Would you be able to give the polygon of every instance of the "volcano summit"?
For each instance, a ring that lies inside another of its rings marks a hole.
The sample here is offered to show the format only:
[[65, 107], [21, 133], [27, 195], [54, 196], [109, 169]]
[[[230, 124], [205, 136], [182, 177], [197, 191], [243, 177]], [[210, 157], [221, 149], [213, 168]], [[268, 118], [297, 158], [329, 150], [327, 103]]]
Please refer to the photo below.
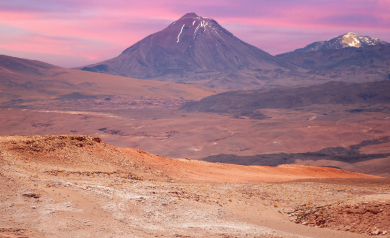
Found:
[[[256, 72], [264, 70], [273, 70], [279, 68], [290, 68], [288, 63], [273, 56], [257, 48], [242, 41], [218, 24], [215, 20], [205, 17], [201, 17], [193, 13], [188, 13], [161, 31], [150, 35], [122, 52], [118, 57], [86, 67], [83, 67], [82, 70], [105, 73], [136, 78], [147, 79], [151, 78], [163, 81], [172, 81], [182, 83], [190, 81], [198, 81], [211, 78], [221, 72], [230, 73], [239, 70], [252, 70]], [[222, 76], [228, 81], [232, 78], [238, 78], [239, 75]], [[222, 75], [218, 75], [220, 80]]]

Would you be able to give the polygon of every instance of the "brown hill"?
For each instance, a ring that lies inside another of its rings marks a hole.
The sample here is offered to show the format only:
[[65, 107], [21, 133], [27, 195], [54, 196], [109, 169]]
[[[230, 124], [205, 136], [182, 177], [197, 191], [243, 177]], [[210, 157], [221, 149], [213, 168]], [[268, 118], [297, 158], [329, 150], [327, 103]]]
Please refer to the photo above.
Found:
[[119, 96], [139, 98], [142, 97], [149, 97], [157, 99], [187, 100], [192, 99], [197, 99], [214, 94], [215, 90], [210, 90], [209, 88], [195, 85], [187, 85], [171, 83], [142, 80], [83, 71], [63, 68], [36, 61], [0, 55], [0, 103], [2, 107], [18, 107], [33, 104], [37, 102], [46, 101], [70, 100], [84, 98], [107, 98], [107, 96]]
[[[97, 137], [74, 135], [48, 135], [44, 136], [12, 136], [0, 137], [0, 148], [2, 152], [2, 163], [12, 164], [28, 170], [32, 169], [30, 166], [39, 171], [45, 171], [50, 174], [83, 174], [87, 176], [102, 174], [113, 174], [141, 180], [148, 179], [167, 181], [174, 180], [193, 182], [212, 182], [221, 183], [226, 182], [253, 183], [269, 181], [286, 181], [307, 178], [348, 178], [369, 177], [373, 176], [349, 172], [337, 169], [320, 167], [309, 167], [296, 165], [272, 167], [248, 166], [219, 164], [182, 159], [176, 160], [151, 154], [140, 150], [120, 148], [106, 144]], [[24, 166], [26, 162], [30, 168]]]

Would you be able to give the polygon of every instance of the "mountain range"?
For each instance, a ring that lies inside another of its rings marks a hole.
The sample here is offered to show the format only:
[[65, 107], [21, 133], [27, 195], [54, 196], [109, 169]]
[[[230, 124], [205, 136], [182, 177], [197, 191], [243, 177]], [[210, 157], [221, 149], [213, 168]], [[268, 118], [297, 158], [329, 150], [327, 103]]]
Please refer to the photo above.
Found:
[[[325, 41], [313, 43], [303, 48], [283, 54], [272, 56], [264, 51], [242, 41], [218, 24], [215, 20], [205, 17], [201, 17], [193, 13], [188, 13], [161, 31], [148, 36], [127, 49], [117, 57], [106, 61], [74, 70], [62, 68], [42, 62], [27, 60], [5, 56], [0, 56], [0, 71], [2, 78], [1, 83], [5, 89], [4, 93], [14, 92], [14, 98], [10, 102], [8, 96], [3, 95], [4, 103], [14, 102], [15, 94], [24, 98], [28, 94], [19, 95], [19, 91], [32, 90], [45, 97], [56, 95], [65, 89], [70, 93], [79, 93], [83, 90], [92, 89], [96, 82], [86, 82], [79, 84], [70, 79], [69, 75], [89, 75], [85, 78], [91, 78], [94, 72], [101, 73], [96, 78], [110, 78], [107, 74], [122, 76], [117, 78], [120, 86], [124, 80], [134, 81], [136, 77], [150, 86], [152, 81], [144, 81], [148, 79], [182, 84], [203, 85], [210, 88], [201, 90], [211, 91], [215, 88], [234, 90], [262, 89], [306, 85], [322, 84], [331, 81], [341, 81], [351, 83], [363, 83], [390, 79], [390, 44], [376, 38], [350, 33]], [[172, 83], [172, 87], [182, 87]], [[53, 78], [47, 82], [46, 78]]]
[[350, 33], [325, 41], [315, 42], [301, 49], [275, 56], [270, 55], [266, 52], [239, 39], [212, 19], [199, 16], [194, 13], [188, 13], [161, 31], [150, 35], [123, 51], [118, 57], [83, 67], [77, 68], [87, 71], [117, 75], [142, 79], [148, 79], [186, 84], [200, 84], [212, 88], [218, 88], [234, 90], [240, 90], [270, 88], [303, 84], [316, 84], [331, 81], [360, 82], [367, 82], [388, 79], [390, 75], [389, 65], [390, 59], [390, 44], [376, 38]]

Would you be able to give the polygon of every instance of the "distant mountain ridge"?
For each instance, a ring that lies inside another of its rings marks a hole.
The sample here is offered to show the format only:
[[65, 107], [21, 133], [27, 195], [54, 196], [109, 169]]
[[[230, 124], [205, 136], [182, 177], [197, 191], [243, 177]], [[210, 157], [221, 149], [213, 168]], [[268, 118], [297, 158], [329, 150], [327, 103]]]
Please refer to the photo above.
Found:
[[303, 52], [318, 51], [334, 49], [341, 49], [349, 47], [353, 47], [357, 48], [378, 45], [383, 45], [390, 44], [380, 39], [367, 36], [362, 36], [357, 34], [353, 32], [348, 33], [325, 41], [320, 41], [312, 43], [302, 48], [297, 49], [293, 51], [281, 54], [280, 56], [289, 54], [294, 53]]
[[[343, 69], [343, 72], [349, 72], [345, 69], [350, 69], [357, 74], [365, 75], [361, 71], [365, 69], [374, 73], [374, 68], [377, 73], [383, 70], [386, 74], [387, 71], [390, 75], [390, 44], [380, 44], [377, 45], [358, 48], [350, 47], [340, 49], [334, 49], [314, 51], [304, 52], [293, 52], [289, 54], [278, 55], [277, 57], [304, 69], [317, 70], [328, 70]], [[356, 75], [350, 74], [352, 76]]]
[[266, 52], [239, 39], [211, 18], [198, 16], [194, 13], [188, 13], [161, 31], [151, 34], [125, 50], [117, 57], [99, 63], [77, 68], [82, 70], [128, 77], [186, 84], [198, 84], [213, 88], [236, 90], [244, 90], [274, 88], [304, 84], [317, 84], [332, 81], [339, 81], [361, 83], [388, 79], [390, 72], [389, 68], [390, 54], [390, 44], [376, 38], [350, 33], [337, 37], [327, 41], [315, 42], [306, 47], [284, 54], [273, 56]]
[[390, 79], [390, 44], [377, 38], [373, 38], [368, 36], [362, 36], [355, 33], [350, 33], [325, 41], [315, 42], [303, 48], [275, 56], [278, 58], [286, 61], [300, 68], [308, 70], [306, 75], [323, 80], [327, 78], [333, 81], [342, 81], [359, 83]]

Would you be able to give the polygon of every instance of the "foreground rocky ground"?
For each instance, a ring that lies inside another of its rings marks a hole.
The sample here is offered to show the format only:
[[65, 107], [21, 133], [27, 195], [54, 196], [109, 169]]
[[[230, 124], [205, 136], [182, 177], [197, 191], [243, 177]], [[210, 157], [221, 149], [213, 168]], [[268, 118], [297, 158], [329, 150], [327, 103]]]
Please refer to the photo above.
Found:
[[188, 160], [174, 160], [138, 150], [119, 148], [106, 144], [95, 136], [17, 136], [0, 138], [0, 237], [275, 237], [361, 237], [372, 235], [387, 237], [390, 230], [390, 179], [364, 175], [331, 168], [299, 166], [295, 165], [271, 167], [227, 165]]

